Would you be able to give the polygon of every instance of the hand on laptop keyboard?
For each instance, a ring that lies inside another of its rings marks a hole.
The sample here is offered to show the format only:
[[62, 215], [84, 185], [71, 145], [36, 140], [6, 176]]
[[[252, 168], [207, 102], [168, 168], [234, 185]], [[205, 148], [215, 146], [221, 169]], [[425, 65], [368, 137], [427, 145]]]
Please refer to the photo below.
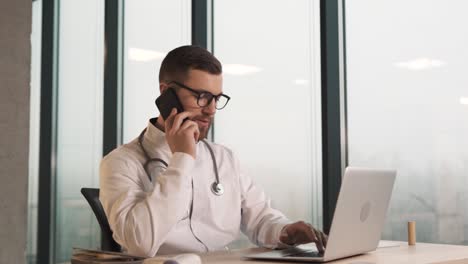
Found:
[[281, 233], [280, 240], [283, 243], [289, 245], [296, 245], [309, 243], [314, 242], [316, 245], [320, 253], [324, 252], [327, 243], [328, 237], [324, 233], [315, 228], [311, 225], [302, 221], [300, 221], [295, 223], [287, 225], [284, 227]]

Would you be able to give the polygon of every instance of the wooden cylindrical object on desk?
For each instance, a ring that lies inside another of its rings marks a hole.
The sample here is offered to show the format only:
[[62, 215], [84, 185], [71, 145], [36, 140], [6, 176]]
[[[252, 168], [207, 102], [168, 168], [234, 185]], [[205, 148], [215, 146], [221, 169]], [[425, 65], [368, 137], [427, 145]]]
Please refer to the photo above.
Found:
[[414, 221], [409, 221], [408, 224], [408, 245], [412, 246], [416, 244], [416, 222]]

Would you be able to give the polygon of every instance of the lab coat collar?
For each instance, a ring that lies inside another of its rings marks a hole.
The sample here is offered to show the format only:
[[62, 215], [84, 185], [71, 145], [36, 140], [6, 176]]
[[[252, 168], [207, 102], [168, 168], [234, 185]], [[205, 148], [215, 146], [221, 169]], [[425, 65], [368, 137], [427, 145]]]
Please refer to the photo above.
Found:
[[147, 128], [143, 140], [143, 144], [145, 149], [151, 157], [149, 158], [155, 158], [162, 154], [165, 156], [170, 157], [172, 156], [172, 153], [165, 137], [165, 132], [156, 127], [153, 123], [156, 123], [156, 118], [151, 118], [148, 122]]

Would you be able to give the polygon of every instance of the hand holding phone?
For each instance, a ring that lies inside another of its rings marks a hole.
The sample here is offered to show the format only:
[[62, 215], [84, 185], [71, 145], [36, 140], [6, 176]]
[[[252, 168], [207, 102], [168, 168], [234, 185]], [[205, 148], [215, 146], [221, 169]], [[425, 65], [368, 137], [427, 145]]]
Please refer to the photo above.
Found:
[[198, 126], [196, 122], [189, 120], [189, 117], [192, 113], [184, 111], [183, 107], [176, 94], [174, 89], [169, 88], [158, 97], [155, 102], [165, 122], [165, 129], [166, 139], [170, 148], [173, 153], [178, 152], [187, 153], [196, 159], [196, 143], [200, 134]]
[[184, 109], [174, 89], [170, 88], [168, 88], [157, 98], [155, 102], [164, 120], [168, 120], [167, 119], [171, 112], [173, 108], [176, 108], [178, 114], [184, 112]]

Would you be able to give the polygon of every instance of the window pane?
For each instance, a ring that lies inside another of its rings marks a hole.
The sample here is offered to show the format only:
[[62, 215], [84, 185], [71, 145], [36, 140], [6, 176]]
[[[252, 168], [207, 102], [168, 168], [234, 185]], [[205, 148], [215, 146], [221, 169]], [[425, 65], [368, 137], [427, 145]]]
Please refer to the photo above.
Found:
[[468, 76], [465, 72], [468, 67], [468, 19], [465, 13], [468, 8], [468, 2], [460, 0], [446, 1], [438, 0], [390, 1], [355, 0], [346, 2], [346, 30], [348, 97], [349, 165], [360, 166], [396, 168], [398, 173], [384, 234], [384, 239], [406, 240], [406, 220], [417, 220], [417, 241], [426, 242], [468, 244], [468, 198], [467, 193], [468, 165]]
[[30, 105], [30, 110], [29, 165], [28, 198], [28, 221], [27, 244], [27, 264], [35, 264], [37, 261], [37, 239], [38, 195], [39, 151], [40, 110], [40, 98], [41, 50], [41, 42], [42, 36], [41, 32], [42, 26], [42, 0], [32, 1], [32, 20], [31, 43], [31, 82]]
[[319, 1], [300, 0], [290, 1], [244, 0], [238, 1], [216, 0], [214, 4], [214, 52], [223, 64], [224, 80], [224, 92], [232, 97], [225, 109], [217, 111], [215, 127], [215, 141], [227, 145], [235, 151], [240, 159], [242, 168], [272, 199], [272, 205], [286, 214], [290, 219], [311, 221], [315, 225], [320, 226], [322, 214], [321, 205], [321, 141], [320, 60]]
[[79, 191], [83, 187], [97, 187], [99, 182], [98, 168], [102, 153], [103, 81], [104, 45], [104, 1], [88, 0], [60, 1], [59, 55], [58, 82], [57, 136], [56, 185], [55, 262], [60, 263], [69, 261], [73, 247], [95, 248], [99, 246], [100, 229], [90, 207]]
[[187, 0], [162, 1], [146, 0], [140, 1], [125, 1], [124, 38], [124, 75], [123, 108], [123, 143], [127, 142], [137, 137], [150, 118], [158, 115], [158, 111], [153, 101], [159, 96], [159, 67], [166, 53], [178, 46], [191, 44], [191, 1]]

